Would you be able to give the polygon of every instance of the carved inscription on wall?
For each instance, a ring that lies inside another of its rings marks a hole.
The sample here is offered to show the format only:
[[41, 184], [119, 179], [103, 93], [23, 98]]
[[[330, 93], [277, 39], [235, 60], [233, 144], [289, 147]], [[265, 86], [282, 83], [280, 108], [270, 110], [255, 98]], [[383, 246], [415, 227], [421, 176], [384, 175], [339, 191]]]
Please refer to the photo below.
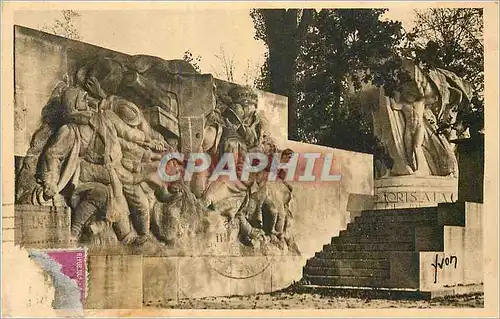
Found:
[[15, 243], [27, 247], [36, 248], [55, 247], [69, 242], [70, 212], [67, 207], [46, 206], [16, 205], [15, 214], [15, 229], [16, 227]]
[[402, 192], [386, 192], [375, 194], [375, 203], [431, 203], [433, 202], [438, 203], [443, 202], [447, 203], [451, 203], [456, 201], [456, 195], [452, 192], [417, 192], [413, 191], [409, 192], [404, 191]]

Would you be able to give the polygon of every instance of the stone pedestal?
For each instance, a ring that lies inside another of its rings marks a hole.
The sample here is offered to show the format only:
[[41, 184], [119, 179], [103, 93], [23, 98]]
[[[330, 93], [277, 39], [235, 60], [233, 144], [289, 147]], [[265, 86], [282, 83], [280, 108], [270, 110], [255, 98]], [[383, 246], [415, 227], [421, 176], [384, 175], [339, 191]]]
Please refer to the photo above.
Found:
[[15, 205], [15, 230], [14, 234], [15, 244], [28, 248], [63, 248], [70, 247], [69, 237], [70, 233], [70, 211], [68, 207], [56, 206]]
[[390, 209], [407, 208], [430, 207], [436, 206], [440, 203], [452, 203], [457, 201], [458, 197], [458, 182], [457, 178], [450, 177], [432, 176], [419, 177], [411, 175], [403, 176], [391, 177], [375, 180], [374, 199], [374, 209]]
[[285, 288], [301, 278], [301, 270], [306, 258], [299, 256], [271, 256], [239, 257], [235, 256], [227, 257], [199, 256], [197, 257], [143, 257], [143, 290], [144, 306], [151, 306], [164, 307], [176, 303], [181, 299], [199, 298], [215, 296], [246, 295], [270, 292]]
[[136, 309], [142, 307], [143, 295], [143, 258], [139, 255], [105, 255], [103, 256], [89, 256], [88, 261], [89, 276], [88, 279], [89, 288], [85, 308], [90, 309]]
[[182, 299], [200, 298], [218, 296], [243, 295], [266, 293], [286, 288], [294, 282], [300, 280], [302, 267], [305, 263], [306, 258], [298, 256], [219, 257], [206, 256], [190, 257], [160, 257], [135, 255], [95, 255], [89, 257], [88, 295], [85, 308], [90, 309], [135, 309], [145, 307], [167, 307], [177, 303]]

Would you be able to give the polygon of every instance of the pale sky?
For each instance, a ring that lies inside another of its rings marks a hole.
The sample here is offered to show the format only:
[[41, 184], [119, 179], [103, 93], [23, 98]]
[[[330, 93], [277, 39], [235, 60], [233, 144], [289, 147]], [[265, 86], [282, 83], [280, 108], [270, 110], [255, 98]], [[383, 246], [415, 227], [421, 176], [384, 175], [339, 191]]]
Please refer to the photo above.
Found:
[[[252, 20], [247, 9], [235, 9], [227, 10], [219, 9], [192, 10], [132, 10], [128, 11], [122, 10], [79, 11], [81, 15], [76, 22], [82, 41], [110, 49], [130, 54], [144, 54], [157, 56], [167, 59], [177, 59], [182, 58], [184, 51], [189, 49], [195, 56], [199, 54], [202, 58], [200, 65], [202, 73], [212, 73], [221, 72], [222, 68], [220, 61], [214, 56], [223, 48], [229, 58], [234, 58], [235, 68], [235, 82], [244, 83], [243, 73], [248, 69], [247, 64], [251, 64], [251, 72], [257, 72], [258, 68], [264, 62], [265, 44], [254, 39], [254, 30]], [[59, 11], [16, 11], [14, 18], [16, 24], [38, 29], [45, 25], [51, 25], [55, 19], [63, 17]], [[400, 20], [406, 28], [411, 28], [412, 8], [398, 7], [389, 11], [385, 16], [387, 19]]]
[[409, 7], [410, 6], [406, 7], [391, 8], [384, 14], [383, 18], [390, 20], [396, 20], [402, 22], [403, 28], [407, 30], [405, 31], [409, 31], [413, 28], [414, 24], [413, 21], [415, 8]]
[[[241, 82], [249, 60], [253, 65], [260, 66], [264, 61], [263, 55], [266, 49], [263, 42], [254, 40], [254, 29], [248, 10], [197, 10], [183, 11], [179, 10], [133, 11], [106, 11], [79, 11], [81, 15], [77, 24], [82, 41], [129, 54], [144, 54], [157, 56], [167, 59], [182, 59], [184, 51], [189, 49], [195, 56], [200, 55], [202, 59], [200, 65], [202, 73], [212, 73], [222, 70], [220, 62], [214, 55], [220, 54], [221, 46], [229, 58], [234, 58], [235, 64], [235, 81]], [[17, 12], [14, 18], [16, 24], [38, 29], [45, 25], [51, 25], [54, 20], [61, 17], [60, 12], [46, 11], [25, 11]]]

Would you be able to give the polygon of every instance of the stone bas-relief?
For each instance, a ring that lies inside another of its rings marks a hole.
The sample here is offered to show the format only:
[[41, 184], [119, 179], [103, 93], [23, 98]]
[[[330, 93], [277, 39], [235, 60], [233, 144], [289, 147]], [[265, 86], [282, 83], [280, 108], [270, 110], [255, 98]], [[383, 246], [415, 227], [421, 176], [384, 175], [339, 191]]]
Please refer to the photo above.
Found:
[[468, 136], [468, 130], [457, 117], [460, 111], [470, 108], [472, 93], [472, 89], [469, 83], [452, 72], [438, 68], [426, 70], [420, 65], [412, 61], [406, 60], [402, 67], [409, 73], [411, 80], [399, 87], [392, 98], [384, 95], [384, 90], [379, 90], [380, 95], [372, 98], [377, 99], [377, 106], [372, 112], [374, 123], [374, 132], [390, 160], [381, 157], [376, 159], [376, 174], [379, 178], [391, 176], [413, 175], [418, 176], [441, 176], [458, 177], [458, 166], [455, 151], [455, 146], [451, 141]]
[[[210, 180], [213, 170], [194, 174], [190, 181], [163, 182], [158, 173], [162, 155], [175, 152], [203, 152], [215, 159], [226, 153], [234, 153], [237, 165], [241, 165], [245, 154], [258, 151], [270, 157], [277, 152], [282, 152], [282, 162], [289, 160], [293, 150], [279, 151], [265, 127], [265, 122], [257, 109], [257, 95], [252, 89], [216, 80], [210, 76], [198, 74], [189, 63], [182, 61], [166, 61], [156, 57], [138, 55], [125, 59], [120, 57], [96, 56], [65, 76], [56, 86], [42, 112], [42, 124], [33, 136], [30, 149], [18, 174], [16, 204], [47, 206], [66, 206], [71, 208], [71, 223], [70, 241], [88, 246], [90, 250], [113, 250], [171, 255], [186, 254], [202, 254], [220, 249], [220, 244], [229, 240], [234, 254], [301, 254], [293, 238], [293, 215], [289, 208], [292, 189], [279, 172], [277, 182], [267, 182], [266, 172], [253, 174], [248, 181]], [[183, 172], [186, 163], [172, 158], [165, 167], [172, 172]]]

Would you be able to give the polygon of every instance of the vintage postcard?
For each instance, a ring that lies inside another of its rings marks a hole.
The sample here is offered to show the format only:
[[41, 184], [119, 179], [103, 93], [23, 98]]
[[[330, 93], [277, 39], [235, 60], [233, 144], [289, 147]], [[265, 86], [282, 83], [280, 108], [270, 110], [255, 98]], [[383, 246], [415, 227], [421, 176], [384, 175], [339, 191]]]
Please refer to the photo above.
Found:
[[178, 2], [88, 2], [2, 2], [2, 317], [155, 317], [176, 316], [271, 317], [397, 316], [496, 317], [498, 311], [498, 2]]

